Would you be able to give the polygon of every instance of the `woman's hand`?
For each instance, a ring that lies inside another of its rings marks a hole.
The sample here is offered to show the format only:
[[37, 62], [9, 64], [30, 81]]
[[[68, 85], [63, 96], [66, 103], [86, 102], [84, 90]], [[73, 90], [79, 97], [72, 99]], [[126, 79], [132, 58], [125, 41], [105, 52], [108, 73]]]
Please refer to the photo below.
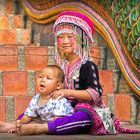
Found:
[[63, 97], [67, 97], [66, 96], [64, 92], [64, 90], [60, 89], [62, 90], [57, 90], [52, 93], [51, 94], [51, 98], [54, 99], [58, 99], [59, 100], [63, 98]]
[[91, 96], [87, 91], [88, 90], [78, 90], [64, 89], [59, 89], [61, 90], [57, 90], [52, 93], [50, 94], [52, 95], [50, 95], [52, 99], [56, 99], [57, 98], [59, 100], [64, 97], [68, 98], [69, 99], [73, 99], [71, 100], [75, 99], [87, 101], [92, 101], [93, 100]]
[[58, 99], [59, 100], [63, 98], [64, 97], [69, 97], [70, 96], [68, 90], [69, 89], [59, 89], [61, 90], [57, 90], [52, 93], [51, 94], [51, 98], [54, 99]]

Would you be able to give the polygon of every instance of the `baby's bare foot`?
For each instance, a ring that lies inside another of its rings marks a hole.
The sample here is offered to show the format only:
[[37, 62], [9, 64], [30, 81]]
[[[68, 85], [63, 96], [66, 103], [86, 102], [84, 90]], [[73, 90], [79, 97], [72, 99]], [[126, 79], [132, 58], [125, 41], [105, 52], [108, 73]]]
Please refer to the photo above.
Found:
[[11, 123], [3, 122], [0, 121], [0, 133], [8, 133], [10, 129], [11, 131], [11, 129], [14, 130], [15, 129], [15, 125]]
[[46, 134], [48, 131], [48, 127], [47, 129], [46, 124], [21, 124], [20, 126], [16, 128], [18, 136], [19, 135], [33, 135]]

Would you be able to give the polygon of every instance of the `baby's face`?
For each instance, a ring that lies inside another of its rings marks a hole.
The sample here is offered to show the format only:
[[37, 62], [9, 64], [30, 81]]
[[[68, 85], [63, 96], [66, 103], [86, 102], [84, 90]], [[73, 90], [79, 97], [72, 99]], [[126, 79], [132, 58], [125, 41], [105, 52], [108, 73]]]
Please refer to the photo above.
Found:
[[40, 94], [44, 94], [47, 95], [51, 93], [55, 90], [57, 89], [58, 83], [59, 82], [57, 76], [57, 71], [55, 69], [51, 68], [50, 68], [46, 67], [48, 68], [43, 69], [39, 75], [38, 78], [37, 83], [38, 89], [40, 93]]

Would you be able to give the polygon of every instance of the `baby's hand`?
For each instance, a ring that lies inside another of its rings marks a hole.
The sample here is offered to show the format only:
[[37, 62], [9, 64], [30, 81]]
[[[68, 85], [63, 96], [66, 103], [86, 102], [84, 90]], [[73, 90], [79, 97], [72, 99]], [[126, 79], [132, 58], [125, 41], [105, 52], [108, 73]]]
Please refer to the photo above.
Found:
[[18, 134], [16, 135], [20, 135], [20, 125], [21, 127], [20, 121], [16, 121], [15, 127], [16, 125], [15, 132], [16, 133]]
[[16, 131], [16, 124], [21, 122], [19, 121], [21, 120], [18, 120], [13, 123], [15, 126], [15, 128], [10, 128], [8, 131], [8, 133], [15, 133]]

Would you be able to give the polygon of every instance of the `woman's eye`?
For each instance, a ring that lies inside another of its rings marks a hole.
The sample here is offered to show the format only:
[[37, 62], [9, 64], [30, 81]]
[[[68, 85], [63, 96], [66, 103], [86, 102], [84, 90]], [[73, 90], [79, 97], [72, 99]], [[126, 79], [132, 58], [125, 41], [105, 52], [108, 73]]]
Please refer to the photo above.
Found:
[[60, 38], [63, 38], [63, 36], [58, 36], [58, 40]]
[[71, 35], [68, 35], [68, 38], [73, 38], [75, 36]]

